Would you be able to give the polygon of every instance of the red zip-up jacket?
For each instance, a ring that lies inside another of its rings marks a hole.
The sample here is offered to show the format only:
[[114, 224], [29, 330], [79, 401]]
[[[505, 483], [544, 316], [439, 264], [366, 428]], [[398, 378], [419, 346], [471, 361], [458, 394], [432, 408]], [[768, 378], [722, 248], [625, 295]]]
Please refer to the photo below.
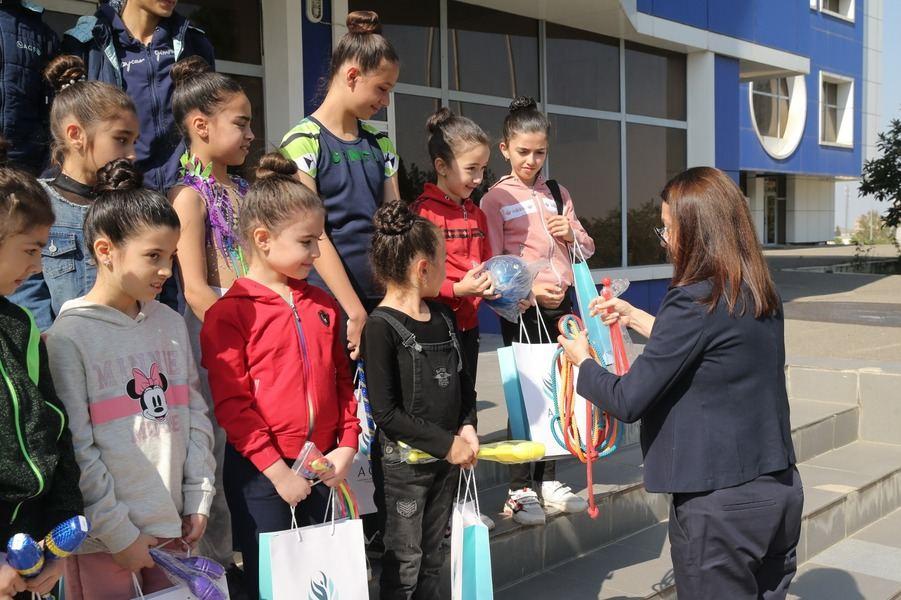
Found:
[[460, 331], [472, 329], [478, 326], [477, 310], [482, 298], [473, 296], [455, 297], [453, 290], [453, 284], [460, 281], [470, 269], [492, 257], [487, 234], [487, 219], [481, 209], [468, 198], [460, 204], [451, 199], [435, 184], [426, 183], [422, 193], [414, 204], [414, 211], [434, 223], [444, 231], [446, 243], [446, 277], [437, 299], [449, 306], [454, 311]]
[[207, 311], [201, 332], [202, 362], [207, 371], [217, 420], [226, 432], [228, 441], [261, 471], [282, 458], [294, 461], [308, 438], [324, 453], [338, 446], [357, 448], [360, 426], [357, 418], [352, 379], [340, 332], [340, 313], [337, 303], [324, 291], [303, 281], [289, 280], [294, 306], [266, 286], [244, 277], [236, 280], [228, 292]]

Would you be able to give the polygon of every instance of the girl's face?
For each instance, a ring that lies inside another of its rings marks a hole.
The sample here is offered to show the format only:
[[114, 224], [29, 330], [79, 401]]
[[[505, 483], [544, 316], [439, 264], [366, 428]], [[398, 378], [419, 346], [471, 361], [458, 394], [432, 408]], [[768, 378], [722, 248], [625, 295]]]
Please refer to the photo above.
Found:
[[500, 147], [502, 153], [511, 164], [513, 174], [526, 184], [532, 184], [543, 166], [547, 156], [547, 134], [543, 132], [524, 132], [516, 134], [505, 142], [501, 142]]
[[178, 229], [165, 226], [154, 226], [141, 229], [124, 242], [119, 244], [114, 244], [102, 236], [94, 242], [95, 253], [101, 268], [107, 271], [108, 281], [122, 294], [137, 301], [146, 302], [155, 298], [161, 291], [164, 283], [172, 274], [172, 266], [180, 233]]
[[265, 236], [262, 240], [264, 245], [260, 244], [259, 229], [255, 232], [254, 237], [270, 268], [287, 277], [298, 279], [307, 279], [314, 262], [320, 255], [318, 242], [324, 231], [325, 219], [324, 213], [320, 211], [305, 212], [297, 219], [274, 235], [265, 230]]
[[66, 130], [69, 137], [69, 143], [73, 146], [82, 161], [84, 176], [90, 176], [91, 181], [82, 182], [91, 185], [95, 182], [97, 171], [111, 161], [122, 158], [134, 161], [136, 157], [135, 145], [139, 135], [139, 123], [136, 115], [130, 111], [124, 111], [113, 118], [97, 123], [90, 132], [86, 132], [75, 120], [69, 124]]
[[363, 120], [369, 119], [379, 111], [390, 104], [390, 94], [397, 82], [399, 75], [399, 65], [388, 61], [384, 59], [378, 68], [364, 74], [357, 65], [349, 64], [344, 69], [351, 100], [350, 108], [357, 118]]
[[50, 226], [37, 226], [25, 232], [9, 236], [0, 243], [0, 295], [6, 296], [13, 292], [31, 275], [41, 272], [41, 250], [48, 242]]
[[442, 158], [435, 159], [435, 167], [439, 177], [439, 183], [444, 191], [454, 200], [458, 201], [470, 197], [474, 190], [481, 185], [490, 155], [490, 150], [488, 146], [483, 144], [475, 144], [461, 152], [456, 152], [450, 164], [446, 164]]
[[251, 120], [252, 116], [251, 107], [248, 97], [243, 92], [234, 94], [220, 105], [218, 112], [207, 118], [208, 143], [214, 160], [228, 166], [237, 166], [243, 164], [249, 152], [251, 143], [255, 137], [251, 129]]

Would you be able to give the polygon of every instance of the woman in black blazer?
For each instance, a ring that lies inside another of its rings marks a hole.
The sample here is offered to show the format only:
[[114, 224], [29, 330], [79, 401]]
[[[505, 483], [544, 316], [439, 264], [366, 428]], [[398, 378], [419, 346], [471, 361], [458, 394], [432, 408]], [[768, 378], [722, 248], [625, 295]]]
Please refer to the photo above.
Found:
[[641, 421], [641, 444], [645, 459], [644, 476], [647, 491], [673, 494], [669, 530], [677, 593], [688, 600], [721, 599], [784, 598], [796, 569], [796, 547], [799, 540], [803, 495], [790, 434], [789, 411], [784, 374], [783, 310], [757, 240], [746, 201], [734, 181], [717, 169], [699, 166], [674, 177], [662, 192], [663, 229], [658, 231], [674, 266], [674, 277], [656, 318], [620, 299], [594, 301], [591, 314], [603, 314], [606, 323], [620, 322], [648, 338], [647, 346], [624, 377], [614, 376], [590, 358], [586, 335], [560, 340], [570, 360], [580, 366], [577, 393], [624, 422]]

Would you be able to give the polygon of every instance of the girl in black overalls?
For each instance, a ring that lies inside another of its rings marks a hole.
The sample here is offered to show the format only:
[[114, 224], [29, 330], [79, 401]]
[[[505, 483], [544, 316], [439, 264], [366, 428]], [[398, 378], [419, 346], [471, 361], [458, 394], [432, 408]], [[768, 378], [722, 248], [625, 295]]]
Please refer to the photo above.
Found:
[[[411, 213], [405, 203], [392, 202], [377, 210], [371, 256], [375, 276], [385, 287], [386, 295], [367, 321], [362, 338], [370, 404], [379, 432], [372, 446], [374, 477], [383, 480], [383, 493], [375, 498], [386, 515], [380, 594], [381, 599], [433, 599], [439, 597], [439, 572], [444, 560], [440, 549], [454, 500], [460, 466], [473, 467], [478, 449], [474, 382], [461, 370], [461, 357], [453, 313], [440, 303], [423, 300], [437, 296], [445, 277], [444, 236], [432, 223]], [[421, 464], [406, 464], [399, 455], [400, 442], [434, 456], [438, 461]]]

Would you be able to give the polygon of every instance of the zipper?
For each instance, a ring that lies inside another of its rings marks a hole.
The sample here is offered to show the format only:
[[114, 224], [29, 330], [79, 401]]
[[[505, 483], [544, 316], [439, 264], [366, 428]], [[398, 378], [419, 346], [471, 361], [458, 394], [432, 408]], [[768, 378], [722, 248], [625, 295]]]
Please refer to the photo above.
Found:
[[[38, 489], [36, 493], [29, 497], [29, 499], [37, 497], [43, 492], [45, 485], [44, 479], [38, 468], [33, 461], [26, 447], [20, 421], [20, 407], [18, 394], [13, 383], [9, 377], [6, 370], [0, 360], [0, 371], [8, 389], [12, 400], [17, 439], [21, 451], [29, 467], [35, 475], [38, 482]], [[19, 510], [25, 501], [23, 500], [17, 504], [13, 511], [10, 523], [14, 522], [17, 516]]]
[[303, 370], [305, 381], [305, 387], [308, 412], [308, 438], [312, 436], [315, 419], [313, 400], [311, 392], [311, 375], [308, 348], [302, 322], [292, 297], [290, 305], [294, 318], [303, 362]]

